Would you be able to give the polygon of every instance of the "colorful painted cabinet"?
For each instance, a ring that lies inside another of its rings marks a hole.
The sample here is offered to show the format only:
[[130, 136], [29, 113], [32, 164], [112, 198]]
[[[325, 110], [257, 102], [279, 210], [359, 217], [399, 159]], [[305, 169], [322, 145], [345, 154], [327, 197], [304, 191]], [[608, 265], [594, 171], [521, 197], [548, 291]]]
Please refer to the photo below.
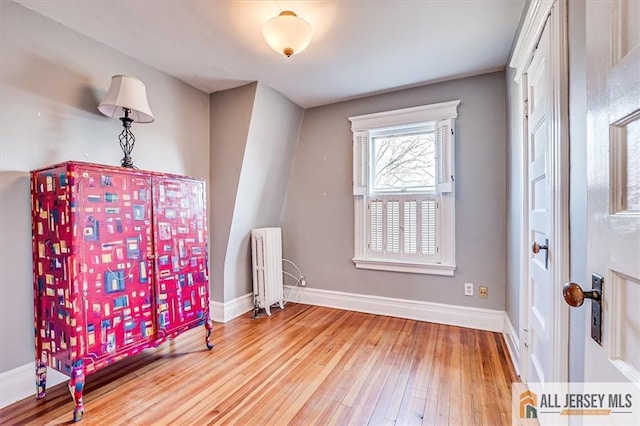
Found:
[[35, 322], [37, 398], [45, 397], [46, 369], [50, 367], [70, 376], [69, 387], [75, 402], [74, 421], [80, 420], [84, 412], [82, 397], [85, 376], [118, 360], [159, 344], [193, 327], [204, 325], [206, 346], [211, 349], [212, 323], [210, 319], [205, 185], [203, 180], [131, 169], [76, 162], [68, 162], [31, 172]]

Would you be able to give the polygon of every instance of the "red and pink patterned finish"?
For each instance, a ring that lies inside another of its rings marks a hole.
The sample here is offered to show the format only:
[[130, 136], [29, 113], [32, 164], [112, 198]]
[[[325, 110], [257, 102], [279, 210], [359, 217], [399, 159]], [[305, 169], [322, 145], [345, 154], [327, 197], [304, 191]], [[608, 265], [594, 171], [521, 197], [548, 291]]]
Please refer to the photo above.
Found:
[[33, 227], [36, 375], [39, 399], [45, 396], [47, 366], [71, 376], [69, 387], [75, 402], [74, 421], [80, 420], [84, 412], [82, 398], [85, 376], [113, 362], [159, 344], [195, 326], [205, 324], [207, 348], [213, 348], [210, 340], [212, 324], [209, 318], [209, 295], [206, 211], [204, 182], [196, 179], [78, 162], [69, 162], [31, 172]]

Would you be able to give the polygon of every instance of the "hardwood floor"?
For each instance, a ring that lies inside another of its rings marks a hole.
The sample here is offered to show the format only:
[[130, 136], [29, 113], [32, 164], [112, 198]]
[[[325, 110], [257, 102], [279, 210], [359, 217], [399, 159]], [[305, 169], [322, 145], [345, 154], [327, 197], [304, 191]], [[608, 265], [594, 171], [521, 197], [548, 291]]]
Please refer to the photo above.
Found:
[[[283, 311], [274, 308], [272, 316], [252, 320], [249, 313], [228, 323], [215, 325], [213, 339], [216, 346], [211, 352], [205, 349], [203, 328], [189, 331], [171, 342], [115, 364], [87, 377], [84, 396], [85, 414], [81, 424], [179, 424], [192, 425], [233, 424], [250, 425], [369, 424], [374, 425], [405, 424], [494, 425], [511, 424], [511, 382], [517, 380], [501, 334], [423, 322], [289, 303]], [[41, 401], [31, 397], [0, 410], [0, 424], [70, 424], [74, 405], [65, 383], [48, 390], [46, 398]]]

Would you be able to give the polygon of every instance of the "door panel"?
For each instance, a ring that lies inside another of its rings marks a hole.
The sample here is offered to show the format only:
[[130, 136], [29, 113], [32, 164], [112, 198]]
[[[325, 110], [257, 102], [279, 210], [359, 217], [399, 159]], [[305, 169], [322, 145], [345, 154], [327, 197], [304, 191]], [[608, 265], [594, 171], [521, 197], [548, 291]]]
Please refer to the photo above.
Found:
[[94, 360], [122, 351], [129, 346], [151, 338], [154, 334], [154, 319], [152, 307], [153, 265], [147, 258], [152, 252], [151, 229], [151, 179], [130, 174], [92, 169], [88, 170], [79, 169], [76, 174], [78, 182], [77, 228], [79, 237], [84, 243], [79, 246], [82, 272], [85, 332], [86, 355]]
[[640, 281], [615, 273], [612, 278], [611, 288], [612, 292], [610, 296], [612, 300], [612, 305], [618, 309], [614, 312], [611, 312], [611, 328], [612, 332], [611, 353], [614, 354], [614, 360], [618, 360], [619, 367], [625, 370], [632, 377], [637, 377], [637, 372], [640, 372], [640, 317], [638, 314], [638, 303], [640, 300]]
[[203, 321], [208, 318], [209, 301], [206, 295], [208, 282], [205, 196], [203, 182], [168, 177], [154, 179], [154, 214], [156, 226], [154, 232], [154, 237], [157, 255], [156, 264], [158, 275], [158, 303], [157, 310], [159, 335], [167, 335], [190, 323]]
[[[587, 2], [587, 75], [588, 217], [588, 272], [605, 276], [602, 308], [604, 329], [602, 347], [585, 335], [585, 381], [640, 382], [640, 322], [637, 311], [640, 301], [640, 34], [637, 23], [640, 19], [640, 2], [622, 0], [609, 2]], [[595, 365], [599, 368], [588, 368]]]
[[[543, 31], [538, 47], [526, 72], [527, 76], [528, 122], [527, 126], [528, 181], [529, 247], [535, 242], [544, 247], [549, 236], [549, 223], [548, 210], [549, 202], [548, 165], [550, 105], [551, 97], [549, 86], [550, 79], [548, 62], [550, 42], [549, 29]], [[528, 300], [529, 304], [528, 321], [528, 356], [526, 381], [531, 382], [546, 382], [551, 375], [551, 362], [550, 357], [553, 326], [548, 319], [553, 317], [551, 310], [551, 278], [546, 250], [542, 249], [537, 254], [530, 252], [529, 265]]]

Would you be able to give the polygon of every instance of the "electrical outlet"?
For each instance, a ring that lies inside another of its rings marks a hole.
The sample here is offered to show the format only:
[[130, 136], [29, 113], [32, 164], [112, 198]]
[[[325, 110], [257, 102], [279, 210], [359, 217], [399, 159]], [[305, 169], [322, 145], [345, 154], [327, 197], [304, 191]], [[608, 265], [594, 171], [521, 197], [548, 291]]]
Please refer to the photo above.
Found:
[[465, 283], [464, 286], [464, 292], [465, 296], [473, 296], [473, 283]]
[[483, 299], [489, 298], [488, 297], [488, 287], [486, 286], [480, 286], [479, 289], [479, 297]]
[[304, 276], [300, 278], [300, 286], [305, 287], [307, 283], [306, 280], [306, 279]]

